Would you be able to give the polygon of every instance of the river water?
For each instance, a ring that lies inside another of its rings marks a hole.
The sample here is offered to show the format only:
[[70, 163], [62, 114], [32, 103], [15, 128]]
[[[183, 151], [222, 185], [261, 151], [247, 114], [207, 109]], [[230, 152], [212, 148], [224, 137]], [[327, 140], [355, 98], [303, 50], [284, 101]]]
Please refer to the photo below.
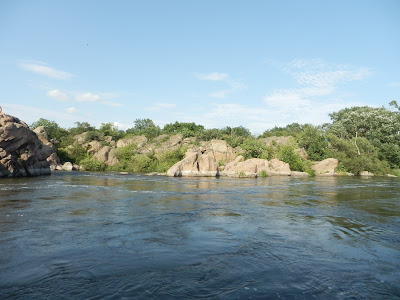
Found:
[[48, 177], [9, 179], [0, 179], [0, 299], [286, 299], [400, 299], [400, 178], [372, 178], [344, 177], [307, 179], [284, 177], [274, 177], [253, 179], [148, 177], [140, 174], [92, 173], [75, 172], [71, 173], [56, 173]]

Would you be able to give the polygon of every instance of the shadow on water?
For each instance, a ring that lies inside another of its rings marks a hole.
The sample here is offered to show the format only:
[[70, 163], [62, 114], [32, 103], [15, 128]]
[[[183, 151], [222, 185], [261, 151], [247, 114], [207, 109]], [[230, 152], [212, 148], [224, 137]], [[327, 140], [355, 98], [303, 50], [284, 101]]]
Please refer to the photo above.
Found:
[[0, 297], [13, 299], [71, 298], [85, 298], [186, 299], [191, 298], [242, 299], [291, 298], [378, 299], [400, 297], [398, 284], [400, 277], [400, 187], [397, 179], [387, 178], [318, 178], [308, 179], [284, 177], [271, 177], [255, 179], [146, 177], [140, 174], [121, 175], [114, 173], [57, 173], [49, 177], [5, 180], [0, 183]]

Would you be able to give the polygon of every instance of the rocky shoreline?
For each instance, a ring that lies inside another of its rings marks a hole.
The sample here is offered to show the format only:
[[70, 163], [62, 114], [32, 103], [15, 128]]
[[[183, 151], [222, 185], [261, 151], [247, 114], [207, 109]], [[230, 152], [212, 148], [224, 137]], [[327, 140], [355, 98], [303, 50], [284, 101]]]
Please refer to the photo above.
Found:
[[[183, 138], [180, 133], [172, 136], [162, 135], [149, 142], [145, 136], [134, 136], [121, 139], [116, 142], [110, 137], [106, 137], [107, 146], [95, 140], [85, 143], [85, 132], [74, 137], [75, 142], [86, 149], [87, 154], [106, 166], [116, 166], [119, 162], [117, 156], [118, 150], [133, 146], [141, 153], [153, 153], [157, 156], [180, 147], [185, 146], [186, 152], [183, 159], [172, 166], [164, 173], [152, 172], [147, 175], [165, 175], [171, 177], [225, 177], [250, 178], [276, 176], [309, 177], [309, 173], [290, 170], [289, 164], [275, 158], [270, 160], [258, 158], [245, 159], [238, 150], [233, 148], [224, 140], [214, 140], [198, 143], [192, 138]], [[15, 177], [49, 175], [54, 171], [70, 171], [83, 170], [80, 166], [66, 161], [62, 166], [54, 146], [49, 141], [45, 128], [41, 126], [32, 131], [27, 124], [15, 117], [2, 113], [0, 113], [0, 177]], [[329, 158], [316, 163], [311, 167], [313, 176], [351, 176], [351, 173], [337, 173], [338, 159]], [[285, 137], [276, 137], [275, 143], [285, 143]], [[369, 172], [360, 172], [360, 176], [374, 176]]]

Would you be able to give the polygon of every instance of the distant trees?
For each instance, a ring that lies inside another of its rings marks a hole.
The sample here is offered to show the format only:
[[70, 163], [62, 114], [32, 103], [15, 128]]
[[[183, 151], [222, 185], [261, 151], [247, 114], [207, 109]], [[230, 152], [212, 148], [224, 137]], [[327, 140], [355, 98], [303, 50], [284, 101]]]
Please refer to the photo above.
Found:
[[[357, 173], [365, 170], [380, 174], [399, 169], [396, 174], [400, 174], [400, 108], [396, 101], [392, 101], [390, 105], [392, 109], [370, 107], [366, 106], [346, 108], [330, 114], [331, 122], [321, 126], [293, 123], [283, 127], [275, 127], [264, 132], [259, 138], [255, 138], [248, 129], [242, 126], [207, 129], [202, 125], [191, 122], [177, 122], [166, 124], [162, 129], [149, 118], [135, 119], [133, 127], [125, 131], [119, 130], [114, 123], [102, 123], [99, 129], [86, 122], [76, 122], [74, 127], [67, 130], [62, 128], [55, 122], [41, 118], [30, 126], [34, 129], [40, 126], [44, 126], [51, 142], [56, 146], [58, 154], [62, 161], [69, 161], [86, 165], [91, 169], [100, 170], [104, 168], [88, 154], [89, 142], [96, 140], [104, 146], [113, 146], [118, 139], [134, 135], [145, 135], [150, 142], [162, 134], [166, 135], [165, 139], [158, 139], [157, 144], [167, 140], [170, 135], [181, 134], [185, 138], [192, 137], [190, 141], [197, 144], [214, 139], [223, 139], [246, 158], [264, 158], [268, 159], [277, 158], [290, 164], [291, 169], [310, 172], [312, 163], [330, 157], [337, 158], [339, 162], [339, 171]], [[185, 150], [183, 146], [177, 150], [156, 156], [154, 152], [142, 153], [133, 145], [122, 149], [117, 149], [119, 159], [121, 164], [116, 167], [122, 170], [163, 171], [183, 157]], [[272, 136], [292, 136], [287, 144], [272, 143], [267, 145], [264, 139]]]
[[205, 129], [203, 125], [198, 125], [193, 122], [189, 123], [185, 122], [176, 122], [174, 123], [166, 124], [163, 129], [163, 133], [171, 134], [172, 133], [177, 134], [175, 133], [180, 133], [182, 134], [184, 138], [193, 136], [197, 136], [199, 133], [204, 131]]
[[[387, 110], [385, 107], [377, 108], [365, 106], [359, 107], [346, 108], [334, 113], [330, 114], [333, 123], [327, 127], [327, 132], [341, 138], [349, 140], [353, 143], [358, 155], [362, 155], [362, 150], [360, 147], [360, 138], [365, 138], [364, 144], [368, 143], [376, 149], [377, 155], [382, 160], [387, 160], [393, 168], [400, 166], [400, 156], [397, 154], [400, 150], [400, 112]], [[390, 105], [398, 108], [397, 102], [392, 101]]]
[[134, 122], [135, 126], [134, 127], [127, 130], [126, 133], [132, 135], [143, 135], [147, 137], [149, 139], [151, 139], [160, 135], [161, 131], [160, 127], [155, 125], [153, 121], [151, 119], [145, 118], [147, 119], [136, 119]]

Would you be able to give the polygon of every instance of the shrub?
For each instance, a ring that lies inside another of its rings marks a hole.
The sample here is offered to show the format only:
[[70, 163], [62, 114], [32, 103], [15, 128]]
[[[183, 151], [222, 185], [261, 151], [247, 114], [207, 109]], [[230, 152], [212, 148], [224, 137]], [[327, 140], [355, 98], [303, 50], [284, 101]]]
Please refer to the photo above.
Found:
[[90, 171], [104, 171], [106, 167], [105, 164], [91, 157], [88, 157], [80, 161], [80, 166], [84, 169]]
[[186, 147], [179, 147], [178, 149], [166, 152], [157, 158], [154, 157], [153, 161], [149, 169], [149, 171], [160, 172], [165, 172], [172, 166], [176, 163], [183, 159], [184, 155], [186, 151]]
[[243, 151], [242, 155], [243, 155], [245, 159], [254, 158], [267, 158], [268, 154], [266, 145], [261, 141], [253, 138], [246, 138], [243, 143], [240, 147]]
[[299, 146], [305, 148], [305, 149], [310, 160], [321, 160], [327, 157], [325, 155], [326, 153], [326, 149], [328, 145], [327, 139], [325, 137], [323, 132], [319, 130], [315, 127], [311, 125], [305, 125], [303, 130], [299, 136], [299, 143], [298, 141]]
[[298, 153], [293, 150], [295, 150], [295, 146], [290, 144], [288, 144], [281, 147], [278, 154], [278, 157], [280, 160], [289, 164], [291, 170], [296, 171], [304, 171], [305, 169], [305, 165], [303, 160], [301, 157]]
[[261, 171], [258, 176], [259, 177], [267, 177], [267, 174], [265, 170], [261, 170]]

